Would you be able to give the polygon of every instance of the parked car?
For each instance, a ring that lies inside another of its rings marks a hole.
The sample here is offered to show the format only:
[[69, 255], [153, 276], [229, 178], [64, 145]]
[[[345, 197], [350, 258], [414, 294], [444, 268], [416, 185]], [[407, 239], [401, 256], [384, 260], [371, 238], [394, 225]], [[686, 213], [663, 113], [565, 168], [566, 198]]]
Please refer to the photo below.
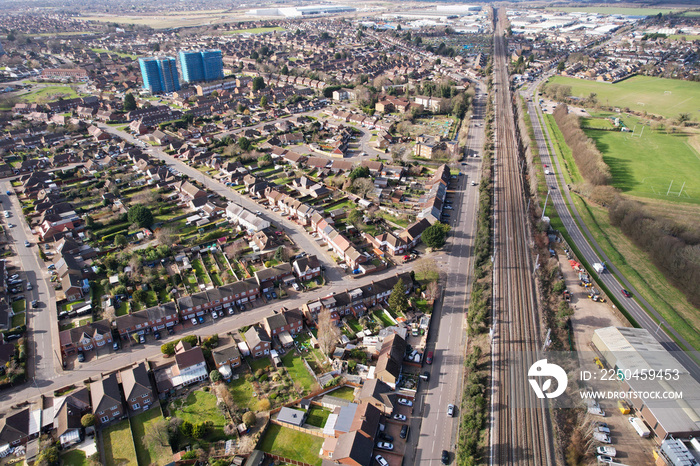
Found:
[[78, 352], [78, 354], [77, 358], [79, 362], [84, 362], [85, 360], [85, 356], [83, 352]]
[[56, 266], [55, 264], [51, 264], [48, 266], [48, 270], [53, 270], [57, 267]]
[[387, 450], [393, 450], [394, 447], [392, 443], [379, 441], [377, 444], [377, 448]]
[[26, 239], [24, 243], [25, 247], [30, 247], [31, 245], [29, 241], [27, 240]]
[[433, 361], [433, 351], [429, 351], [427, 354], [425, 362], [429, 365], [431, 365]]
[[235, 312], [234, 308], [233, 306], [228, 309], [228, 313], [229, 315], [233, 315]]
[[8, 227], [10, 228], [14, 228], [15, 226], [14, 224], [10, 223], [8, 223]]
[[454, 417], [454, 408], [455, 408], [453, 404], [449, 404], [447, 408], [447, 415], [452, 417], [453, 415]]
[[154, 336], [155, 340], [159, 340], [161, 339], [161, 335], [159, 331], [155, 331], [154, 334]]
[[419, 375], [420, 379], [426, 381], [426, 382], [429, 381], [430, 377], [430, 373], [427, 371], [426, 371]]
[[445, 465], [449, 464], [449, 453], [447, 450], [443, 450], [442, 453], [441, 458], [441, 462], [444, 466]]
[[410, 427], [406, 424], [405, 423], [402, 427], [399, 435], [401, 439], [406, 439], [408, 434], [409, 428]]
[[405, 398], [398, 398], [398, 403], [405, 406], [409, 406], [409, 407], [413, 406], [413, 402], [412, 401]]
[[114, 351], [118, 351], [119, 349], [119, 345], [118, 341], [114, 341], [113, 344], [113, 349]]
[[270, 293], [264, 293], [266, 300], [269, 300], [267, 301], [271, 300], [271, 296]]
[[277, 299], [278, 296], [277, 295], [275, 291], [271, 291], [271, 293], [270, 293], [273, 299]]
[[29, 291], [33, 289], [33, 287], [32, 283], [29, 282], [27, 285], [26, 290]]
[[380, 431], [378, 434], [378, 438], [381, 440], [383, 440], [389, 442], [393, 442], [394, 440], [393, 436], [390, 435]]
[[596, 433], [597, 432], [602, 432], [600, 433], [610, 434], [611, 430], [607, 427], [605, 427], [599, 426], [595, 428]]
[[376, 455], [375, 457], [375, 461], [381, 466], [389, 466], [389, 464], [387, 460], [380, 455]]
[[616, 455], [616, 450], [614, 447], [606, 446], [598, 446], [596, 449], [596, 453], [600, 455], [603, 455], [614, 458]]
[[145, 335], [141, 334], [143, 335], [139, 335], [139, 343], [144, 344], [146, 341]]
[[23, 295], [16, 295], [11, 297], [10, 301], [13, 302], [20, 300], [25, 299], [25, 296]]
[[211, 315], [213, 319], [217, 319], [219, 316], [217, 312], [218, 311], [213, 311], [212, 310]]
[[37, 300], [33, 300], [31, 303], [31, 307], [35, 309], [39, 307], [39, 301]]
[[195, 318], [191, 318], [191, 321], [192, 325], [197, 325], [198, 323], [197, 319]]
[[391, 417], [395, 420], [402, 421], [404, 421], [407, 419], [405, 415], [396, 413], [398, 414], [395, 414]]
[[202, 316], [198, 316], [197, 319], [200, 324], [203, 324], [205, 321], [204, 317]]
[[593, 438], [599, 442], [608, 444], [612, 443], [610, 436], [606, 434], [597, 432], [593, 432]]
[[21, 276], [17, 273], [14, 274], [9, 277], [10, 280], [15, 280], [19, 278]]
[[597, 459], [599, 463], [611, 463], [614, 461], [613, 458], [605, 455], [597, 455]]
[[10, 288], [10, 293], [14, 294], [19, 293], [23, 290], [20, 288], [12, 288], [11, 290]]
[[241, 303], [241, 304], [238, 305], [241, 312], [245, 311], [246, 309], [245, 305]]

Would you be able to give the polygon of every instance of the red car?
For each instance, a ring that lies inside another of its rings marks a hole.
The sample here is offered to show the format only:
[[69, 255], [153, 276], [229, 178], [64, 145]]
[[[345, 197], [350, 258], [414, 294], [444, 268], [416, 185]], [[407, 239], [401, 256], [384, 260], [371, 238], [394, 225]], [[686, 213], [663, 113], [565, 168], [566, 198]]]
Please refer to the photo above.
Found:
[[631, 298], [631, 294], [625, 289], [622, 289], [621, 291], [624, 296], [628, 298]]
[[425, 360], [428, 365], [432, 364], [433, 360], [433, 352], [431, 351], [427, 353], [427, 356]]

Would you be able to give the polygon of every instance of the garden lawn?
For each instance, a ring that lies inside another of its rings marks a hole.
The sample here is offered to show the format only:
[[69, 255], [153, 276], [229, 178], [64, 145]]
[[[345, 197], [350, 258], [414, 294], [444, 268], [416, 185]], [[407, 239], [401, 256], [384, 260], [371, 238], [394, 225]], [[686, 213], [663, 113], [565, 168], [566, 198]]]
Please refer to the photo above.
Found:
[[155, 465], [162, 466], [172, 461], [172, 451], [169, 445], [162, 445], [159, 441], [152, 442], [148, 442], [146, 438], [146, 432], [151, 431], [158, 421], [163, 419], [159, 408], [157, 406], [137, 416], [131, 418], [132, 431], [134, 436], [137, 457], [140, 465]]
[[318, 454], [323, 443], [323, 438], [315, 436], [277, 425], [272, 424], [268, 429], [258, 447], [262, 451], [276, 454], [292, 460], [295, 460], [316, 466], [321, 465], [322, 461]]
[[78, 97], [78, 93], [70, 86], [56, 85], [52, 85], [41, 88], [19, 96], [22, 101], [29, 102], [35, 102], [40, 99], [45, 98], [51, 99], [55, 96], [61, 95], [68, 99], [74, 98]]
[[189, 395], [186, 400], [177, 400], [169, 406], [171, 416], [176, 416], [193, 424], [199, 424], [206, 421], [211, 421], [213, 425], [208, 434], [205, 440], [212, 441], [223, 440], [227, 439], [223, 432], [223, 428], [226, 423], [225, 419], [217, 407], [216, 397], [213, 393], [200, 390], [196, 390]]
[[15, 301], [12, 304], [12, 309], [14, 313], [20, 313], [26, 310], [26, 301], [23, 299]]
[[253, 396], [253, 386], [250, 382], [246, 381], [244, 376], [242, 373], [239, 378], [232, 381], [229, 385], [229, 389], [233, 399], [238, 407], [255, 410], [259, 398]]
[[204, 267], [200, 259], [194, 259], [191, 263], [199, 281], [206, 284], [211, 283], [208, 276], [204, 269]]
[[354, 401], [354, 388], [351, 386], [344, 386], [328, 393], [328, 395], [350, 401]]
[[76, 448], [65, 453], [60, 456], [60, 459], [62, 466], [87, 466], [88, 463], [85, 452], [81, 450]]
[[323, 428], [331, 412], [321, 406], [312, 405], [309, 409], [307, 418], [305, 423], [321, 428]]
[[363, 331], [362, 327], [359, 323], [357, 319], [349, 319], [347, 322], [354, 332], [357, 333]]
[[380, 321], [386, 327], [392, 326], [395, 325], [391, 320], [387, 314], [382, 310], [377, 310], [379, 311], [375, 311], [373, 315], [374, 315], [376, 319]]
[[656, 114], [669, 118], [675, 118], [681, 113], [690, 113], [694, 119], [700, 118], [700, 83], [696, 82], [643, 76], [635, 76], [614, 84], [564, 77], [556, 76], [549, 79], [549, 82], [571, 86], [573, 97], [587, 98], [591, 93], [597, 94], [597, 100], [600, 105], [628, 108], [635, 111]]
[[107, 428], [102, 431], [103, 444], [106, 462], [105, 466], [138, 466], [129, 420], [127, 419]]
[[267, 367], [272, 365], [269, 357], [265, 356], [258, 359], [246, 358], [254, 374], [258, 369], [266, 370]]
[[306, 367], [301, 356], [295, 351], [290, 351], [281, 358], [284, 365], [292, 379], [297, 383], [299, 383], [307, 393], [318, 387], [315, 379]]
[[[624, 132], [616, 132], [587, 129], [585, 133], [594, 140], [611, 172], [614, 186], [629, 195], [675, 202], [687, 202], [700, 204], [700, 155], [688, 143], [688, 136], [681, 134], [669, 134], [646, 127], [641, 138]], [[640, 134], [640, 119], [633, 117], [622, 117], [624, 123], [630, 128], [637, 126], [637, 133]], [[676, 195], [665, 195], [672, 181], [671, 191]], [[677, 196], [684, 182], [685, 184], [682, 196]]]

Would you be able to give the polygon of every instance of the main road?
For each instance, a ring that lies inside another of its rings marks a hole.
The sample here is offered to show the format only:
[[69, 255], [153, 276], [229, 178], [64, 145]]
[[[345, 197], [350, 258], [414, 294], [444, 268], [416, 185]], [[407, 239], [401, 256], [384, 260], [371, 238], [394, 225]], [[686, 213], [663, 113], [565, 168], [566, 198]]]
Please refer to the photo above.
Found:
[[[434, 355], [432, 364], [424, 367], [430, 374], [430, 380], [419, 390], [410, 424], [413, 433], [405, 452], [404, 464], [418, 464], [425, 465], [440, 464], [442, 450], [454, 452], [457, 440], [462, 392], [463, 366], [466, 342], [466, 313], [473, 274], [473, 248], [475, 235], [479, 190], [478, 186], [481, 169], [481, 157], [468, 157], [482, 152], [484, 140], [483, 122], [485, 101], [483, 86], [477, 82], [473, 108], [473, 116], [468, 128], [468, 141], [464, 151], [467, 157], [460, 167], [462, 175], [457, 178], [454, 190], [453, 210], [444, 210], [451, 215], [452, 230], [449, 241], [444, 250], [436, 258], [442, 270], [444, 289], [441, 300], [436, 306], [424, 355], [431, 350]], [[447, 416], [447, 404], [454, 404], [457, 408], [454, 417]]]
[[[695, 379], [700, 383], [700, 368], [697, 363], [700, 359], [700, 353], [692, 350], [692, 346], [640, 295], [602, 250], [585, 224], [576, 208], [565, 180], [559, 159], [550, 155], [555, 153], [547, 127], [542, 128], [541, 121], [543, 115], [536, 99], [537, 83], [528, 87], [530, 100], [528, 106], [537, 146], [539, 150], [541, 163], [556, 167], [555, 174], [546, 175], [551, 201], [571, 238], [585, 259], [589, 264], [606, 262], [606, 267], [614, 273], [602, 273], [595, 278], [602, 282], [640, 326], [648, 330], [684, 366]], [[631, 292], [635, 298], [627, 298], [621, 293], [623, 288]], [[695, 359], [675, 342], [678, 341], [695, 355]], [[673, 335], [676, 341], [668, 333]]]

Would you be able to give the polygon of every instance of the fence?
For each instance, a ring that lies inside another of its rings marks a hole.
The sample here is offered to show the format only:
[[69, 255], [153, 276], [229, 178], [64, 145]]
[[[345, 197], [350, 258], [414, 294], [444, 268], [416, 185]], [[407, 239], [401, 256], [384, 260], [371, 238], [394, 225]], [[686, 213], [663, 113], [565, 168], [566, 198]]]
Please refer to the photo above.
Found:
[[294, 430], [311, 435], [318, 437], [325, 438], [331, 438], [335, 435], [330, 435], [324, 434], [322, 429], [318, 428], [311, 429], [290, 424], [279, 421], [271, 418], [270, 422], [277, 425]]
[[275, 454], [267, 453], [266, 451], [265, 455], [277, 461], [279, 461], [290, 464], [301, 466], [314, 466], [300, 461], [289, 459]]

